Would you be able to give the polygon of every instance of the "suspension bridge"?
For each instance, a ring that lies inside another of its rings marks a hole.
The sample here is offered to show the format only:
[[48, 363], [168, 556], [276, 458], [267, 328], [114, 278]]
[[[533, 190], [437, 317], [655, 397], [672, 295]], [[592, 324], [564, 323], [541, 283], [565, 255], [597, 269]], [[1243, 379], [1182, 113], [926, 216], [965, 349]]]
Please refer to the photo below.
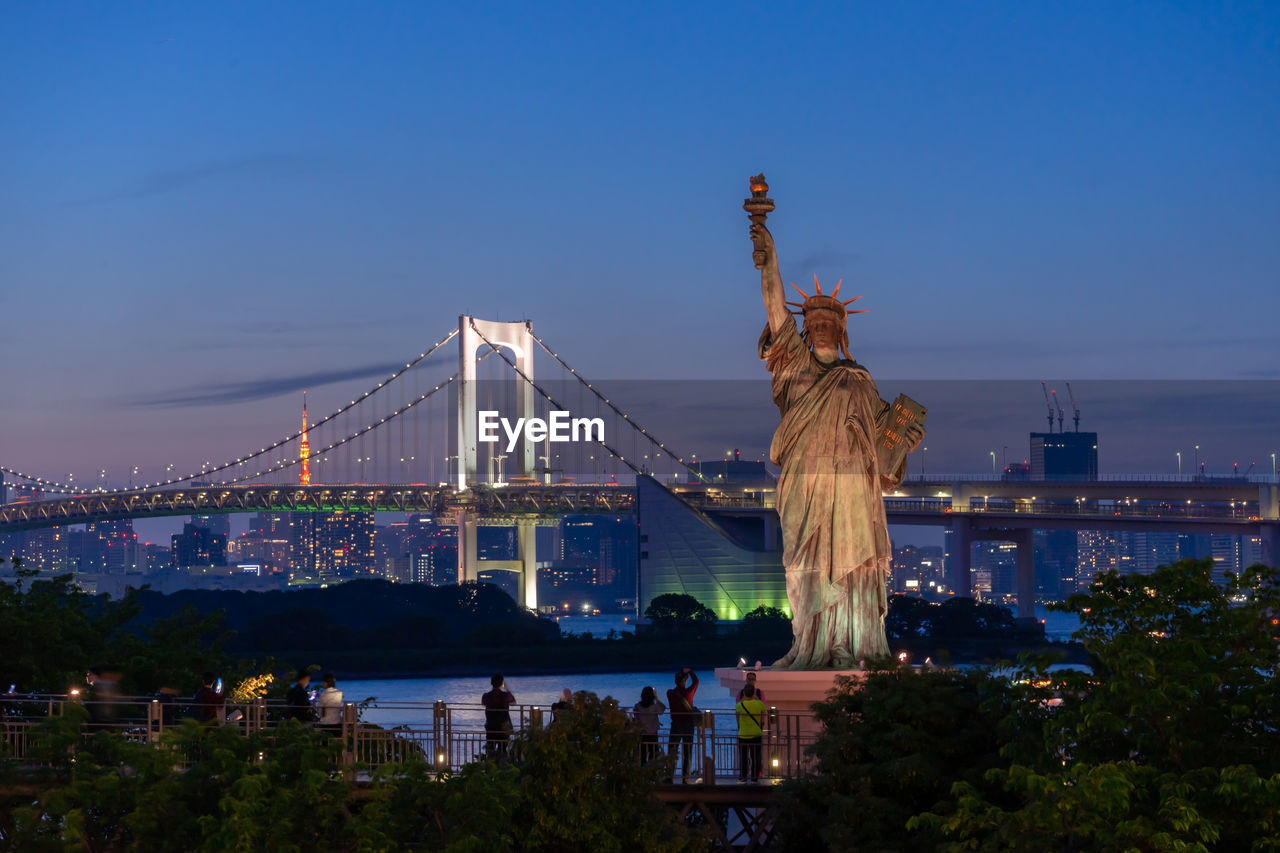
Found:
[[[517, 572], [519, 602], [536, 608], [535, 530], [568, 514], [631, 512], [636, 504], [635, 478], [652, 478], [704, 513], [772, 515], [772, 494], [768, 487], [735, 494], [704, 478], [695, 456], [669, 446], [536, 334], [531, 321], [497, 322], [463, 315], [456, 326], [426, 350], [323, 416], [309, 421], [304, 401], [302, 427], [251, 450], [174, 473], [168, 464], [162, 477], [127, 487], [109, 487], [104, 472], [93, 488], [0, 465], [0, 470], [20, 494], [0, 509], [0, 533], [117, 519], [255, 512], [374, 512], [429, 513], [458, 525], [458, 580], [477, 580], [481, 564], [476, 543], [477, 527], [485, 523], [517, 526], [517, 560], [484, 562], [484, 568]], [[1030, 531], [1044, 528], [1183, 529], [1262, 536], [1267, 556], [1280, 551], [1280, 488], [1271, 480], [1118, 480], [1066, 483], [988, 481], [980, 477], [919, 477], [886, 498], [890, 523], [942, 526], [959, 530], [967, 541], [1002, 538], [1019, 543], [1020, 598], [1030, 599]], [[585, 428], [577, 440], [558, 441], [554, 423], [563, 415]], [[956, 590], [967, 589], [967, 560], [957, 562]], [[155, 461], [131, 470], [160, 470]]]

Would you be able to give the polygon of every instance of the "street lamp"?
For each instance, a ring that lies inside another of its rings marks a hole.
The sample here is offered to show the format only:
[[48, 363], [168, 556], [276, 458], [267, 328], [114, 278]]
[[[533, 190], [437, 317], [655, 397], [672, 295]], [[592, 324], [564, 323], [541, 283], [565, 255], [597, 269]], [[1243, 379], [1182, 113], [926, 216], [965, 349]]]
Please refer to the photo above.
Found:
[[920, 458], [921, 464], [921, 476], [922, 481], [925, 477], [925, 455], [927, 452], [927, 446], [921, 447], [921, 454]]
[[1193, 475], [1198, 479], [1199, 476], [1200, 466], [1198, 454], [1200, 448], [1199, 444], [1194, 446], [1195, 454], [1194, 459], [1195, 463], [1193, 471]]
[[1273, 451], [1271, 454], [1273, 465], [1273, 476], [1276, 476], [1277, 472], [1277, 453]]
[[1177, 460], [1177, 471], [1179, 479], [1181, 478], [1182, 467], [1181, 460], [1181, 452], [1177, 450], [1176, 454]]
[[997, 475], [996, 474], [996, 455], [994, 450], [990, 451], [992, 467], [993, 476]]

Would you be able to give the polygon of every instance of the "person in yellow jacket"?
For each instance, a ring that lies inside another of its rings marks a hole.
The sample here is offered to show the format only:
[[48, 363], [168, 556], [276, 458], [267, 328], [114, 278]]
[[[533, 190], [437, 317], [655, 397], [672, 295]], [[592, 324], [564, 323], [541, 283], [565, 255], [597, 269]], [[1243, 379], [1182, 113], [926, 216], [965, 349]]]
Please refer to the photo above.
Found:
[[747, 683], [735, 708], [737, 714], [739, 754], [739, 781], [758, 782], [761, 774], [761, 761], [763, 726], [766, 705], [756, 696], [756, 690], [753, 684]]

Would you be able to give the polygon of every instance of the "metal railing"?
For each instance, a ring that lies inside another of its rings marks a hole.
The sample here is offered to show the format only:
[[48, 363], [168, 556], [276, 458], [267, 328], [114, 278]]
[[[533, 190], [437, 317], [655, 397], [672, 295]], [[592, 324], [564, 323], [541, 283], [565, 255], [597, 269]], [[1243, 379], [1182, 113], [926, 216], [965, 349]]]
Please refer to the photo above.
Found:
[[[308, 723], [342, 739], [342, 764], [355, 772], [371, 772], [383, 767], [419, 760], [429, 762], [435, 769], [456, 771], [477, 761], [517, 758], [522, 736], [555, 724], [549, 708], [532, 705], [512, 705], [509, 710], [512, 726], [510, 733], [486, 731], [483, 706], [440, 702], [344, 703], [339, 724]], [[123, 697], [106, 700], [84, 699], [74, 695], [0, 695], [0, 756], [21, 762], [36, 762], [43, 722], [67, 714], [70, 705], [84, 706], [88, 717], [81, 731], [86, 738], [108, 731], [135, 743], [159, 745], [165, 732], [181, 724], [196, 709], [148, 697]], [[661, 728], [655, 756], [675, 756], [674, 778], [709, 785], [737, 780], [743, 771], [734, 710], [703, 710], [692, 733], [688, 767], [683, 767], [681, 744], [671, 742], [669, 729]], [[817, 738], [811, 715], [769, 708], [762, 723], [759, 777], [764, 781], [795, 777], [811, 766], [805, 749]], [[270, 730], [284, 722], [290, 709], [282, 702], [259, 699], [246, 703], [227, 703], [210, 724], [233, 725], [243, 736]], [[182, 755], [177, 764], [191, 764], [199, 755]], [[636, 762], [655, 757], [642, 746]]]

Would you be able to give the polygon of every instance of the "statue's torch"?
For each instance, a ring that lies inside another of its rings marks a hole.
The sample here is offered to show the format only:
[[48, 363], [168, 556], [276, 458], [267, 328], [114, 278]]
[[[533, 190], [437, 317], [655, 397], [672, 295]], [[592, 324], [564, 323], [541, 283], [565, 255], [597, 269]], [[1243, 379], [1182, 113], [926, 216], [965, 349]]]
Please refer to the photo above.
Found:
[[[769, 188], [763, 173], [749, 179], [749, 185], [751, 197], [744, 200], [743, 207], [752, 223], [764, 225], [768, 214], [776, 208], [773, 200], [767, 197]], [[763, 269], [766, 262], [766, 253], [757, 240], [753, 239], [753, 261], [756, 269]]]

